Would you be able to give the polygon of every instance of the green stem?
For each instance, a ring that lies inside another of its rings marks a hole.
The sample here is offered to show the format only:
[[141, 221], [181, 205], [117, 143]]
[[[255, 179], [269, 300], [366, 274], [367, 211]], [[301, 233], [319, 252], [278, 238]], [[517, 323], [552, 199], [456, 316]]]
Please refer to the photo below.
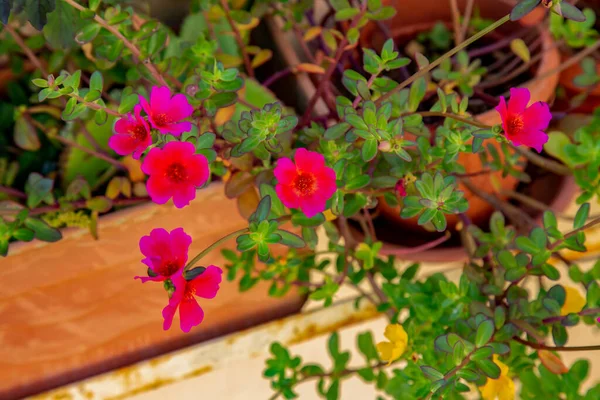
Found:
[[416, 115], [414, 114], [420, 115], [424, 117], [441, 117], [453, 119], [460, 122], [472, 125], [479, 128], [486, 129], [492, 129], [492, 126], [476, 121], [477, 120], [467, 118], [456, 114], [440, 112], [424, 111], [414, 112], [404, 114], [401, 116], [410, 115]]
[[190, 261], [187, 264], [184, 268], [184, 271], [186, 271], [190, 268], [197, 262], [200, 260], [207, 254], [223, 243], [231, 239], [236, 238], [241, 235], [249, 231], [249, 228], [245, 228], [238, 230], [227, 235], [219, 239], [199, 253]]
[[567, 167], [557, 162], [550, 160], [535, 153], [529, 150], [515, 146], [512, 146], [514, 150], [526, 158], [531, 163], [547, 170], [555, 173], [559, 175], [567, 176], [572, 175], [572, 171]]
[[393, 95], [409, 85], [419, 78], [425, 75], [438, 66], [444, 61], [468, 46], [482, 37], [496, 29], [508, 21], [510, 17], [507, 15], [502, 18], [483, 30], [474, 35], [459, 45], [449, 51], [423, 69], [419, 71], [393, 89], [378, 99], [375, 103], [378, 105], [389, 98]]

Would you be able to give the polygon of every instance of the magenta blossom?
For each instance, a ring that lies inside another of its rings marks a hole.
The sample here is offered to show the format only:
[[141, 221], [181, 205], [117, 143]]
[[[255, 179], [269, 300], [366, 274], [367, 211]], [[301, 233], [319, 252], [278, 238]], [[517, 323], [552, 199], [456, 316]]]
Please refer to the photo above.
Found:
[[325, 210], [327, 200], [332, 197], [336, 190], [336, 176], [334, 170], [326, 166], [323, 155], [300, 148], [295, 152], [295, 164], [290, 158], [282, 158], [278, 160], [274, 173], [277, 180], [276, 193], [286, 207], [291, 208], [299, 208], [308, 217], [312, 217]]
[[184, 232], [183, 228], [176, 228], [169, 233], [165, 229], [159, 228], [151, 230], [150, 234], [141, 238], [139, 244], [141, 252], [146, 257], [141, 261], [148, 266], [150, 276], [146, 277], [135, 276], [136, 279], [140, 279], [143, 283], [147, 281], [164, 281], [172, 276], [185, 266], [188, 258], [188, 250], [192, 240], [191, 237]]
[[164, 205], [172, 196], [175, 207], [181, 208], [189, 204], [196, 196], [196, 188], [205, 184], [210, 174], [208, 162], [205, 156], [200, 154], [195, 154], [195, 148], [193, 144], [188, 142], [169, 142], [162, 148], [152, 148], [145, 157], [141, 168], [149, 177], [147, 184], [147, 191], [153, 202]]
[[211, 299], [215, 297], [219, 289], [222, 278], [222, 269], [212, 265], [206, 268], [202, 273], [191, 281], [187, 281], [183, 275], [183, 270], [176, 274], [171, 279], [175, 289], [169, 300], [169, 304], [163, 309], [162, 313], [164, 320], [163, 326], [164, 330], [168, 330], [171, 326], [174, 315], [179, 307], [180, 326], [182, 331], [187, 333], [193, 327], [198, 325], [203, 321], [204, 313], [194, 296], [196, 296], [207, 299]]
[[189, 104], [185, 95], [181, 94], [177, 94], [172, 97], [170, 90], [167, 86], [159, 87], [152, 87], [149, 104], [144, 96], [139, 96], [140, 102], [144, 110], [148, 115], [149, 120], [153, 127], [164, 134], [171, 134], [175, 136], [179, 136], [184, 132], [190, 131], [192, 127], [192, 123], [182, 120], [191, 116], [193, 112], [193, 107]]
[[115, 151], [118, 155], [128, 155], [133, 153], [132, 158], [139, 159], [141, 155], [152, 143], [152, 139], [149, 126], [146, 120], [140, 116], [142, 109], [140, 105], [136, 105], [134, 109], [135, 118], [130, 114], [117, 120], [114, 127], [115, 134], [109, 140], [109, 147]]
[[548, 141], [548, 135], [542, 131], [547, 129], [552, 117], [548, 105], [543, 102], [537, 102], [528, 107], [530, 99], [530, 93], [528, 89], [524, 88], [512, 88], [510, 91], [510, 98], [507, 105], [505, 99], [502, 97], [499, 104], [496, 108], [500, 115], [502, 120], [502, 125], [507, 139], [515, 146], [524, 145], [533, 148], [541, 153], [544, 144]]

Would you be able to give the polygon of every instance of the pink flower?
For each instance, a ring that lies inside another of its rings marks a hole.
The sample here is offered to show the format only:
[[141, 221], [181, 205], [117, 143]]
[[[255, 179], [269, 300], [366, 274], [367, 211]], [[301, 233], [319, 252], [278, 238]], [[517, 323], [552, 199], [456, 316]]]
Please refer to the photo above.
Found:
[[169, 142], [162, 148], [154, 148], [150, 150], [144, 159], [141, 170], [149, 176], [147, 183], [147, 191], [153, 201], [158, 204], [164, 204], [172, 197], [176, 207], [181, 208], [189, 204], [196, 196], [196, 188], [202, 186], [208, 179], [210, 174], [208, 162], [205, 156], [200, 154], [195, 154], [195, 148], [193, 144], [188, 142]]
[[326, 166], [323, 155], [300, 148], [295, 152], [295, 164], [290, 158], [282, 158], [278, 160], [274, 173], [277, 180], [276, 193], [287, 208], [300, 208], [307, 217], [312, 217], [326, 209], [326, 202], [336, 192], [336, 176], [334, 170]]
[[165, 134], [171, 134], [175, 136], [180, 136], [183, 132], [187, 132], [191, 130], [192, 124], [186, 121], [180, 122], [182, 120], [191, 116], [193, 112], [193, 107], [189, 104], [185, 95], [181, 94], [177, 94], [172, 97], [170, 90], [167, 86], [159, 87], [152, 87], [149, 104], [144, 96], [140, 96], [140, 102], [144, 110], [148, 115], [150, 122], [154, 128]]
[[164, 320], [163, 326], [164, 330], [168, 330], [171, 326], [174, 315], [179, 307], [180, 326], [182, 331], [188, 333], [191, 328], [200, 324], [204, 318], [204, 313], [194, 296], [198, 296], [207, 299], [211, 299], [215, 297], [219, 289], [219, 285], [222, 279], [222, 269], [212, 265], [207, 267], [205, 271], [191, 281], [187, 281], [183, 275], [183, 270], [171, 278], [174, 286], [175, 290], [169, 300], [169, 304], [163, 309], [162, 313]]
[[405, 180], [403, 179], [399, 179], [396, 184], [394, 190], [395, 188], [395, 192], [398, 197], [406, 197], [407, 195]]
[[139, 244], [141, 252], [147, 257], [141, 261], [147, 265], [153, 276], [145, 277], [136, 276], [135, 279], [141, 279], [142, 283], [149, 281], [163, 281], [169, 278], [185, 266], [188, 258], [188, 250], [192, 240], [191, 237], [184, 232], [183, 228], [176, 228], [169, 233], [164, 229], [160, 228], [158, 229], [153, 229], [148, 236], [143, 236], [140, 240]]
[[530, 93], [528, 89], [524, 88], [512, 88], [510, 91], [510, 98], [507, 105], [505, 99], [502, 97], [499, 104], [496, 108], [500, 115], [502, 120], [502, 125], [507, 139], [516, 146], [523, 145], [533, 148], [541, 152], [544, 144], [548, 141], [548, 135], [543, 132], [547, 128], [552, 117], [548, 105], [543, 102], [536, 102], [527, 108], [530, 98]]
[[115, 134], [109, 140], [109, 147], [115, 151], [118, 155], [128, 155], [133, 153], [133, 158], [139, 159], [141, 155], [152, 143], [152, 139], [149, 126], [146, 120], [140, 116], [141, 110], [141, 105], [136, 105], [134, 109], [135, 119], [130, 113], [125, 117], [120, 118], [115, 124], [114, 128]]

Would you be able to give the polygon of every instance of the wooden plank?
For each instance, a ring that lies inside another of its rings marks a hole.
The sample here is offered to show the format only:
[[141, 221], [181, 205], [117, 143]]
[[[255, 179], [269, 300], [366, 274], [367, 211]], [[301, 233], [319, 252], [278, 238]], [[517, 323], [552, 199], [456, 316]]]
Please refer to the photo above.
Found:
[[[161, 311], [168, 299], [160, 284], [142, 284], [132, 278], [145, 272], [138, 246], [139, 238], [158, 226], [168, 230], [181, 226], [194, 238], [189, 253], [195, 254], [221, 237], [245, 226], [245, 221], [239, 216], [235, 202], [224, 199], [222, 185], [215, 184], [198, 192], [198, 198], [188, 207], [178, 210], [171, 205], [148, 204], [114, 213], [100, 219], [99, 226], [100, 241], [96, 241], [84, 230], [66, 230], [64, 239], [54, 244], [35, 242], [10, 248], [10, 256], [0, 261], [0, 393], [0, 399], [26, 396], [176, 349], [295, 312], [301, 308], [304, 299], [294, 292], [281, 300], [267, 297], [267, 287], [263, 285], [243, 294], [238, 293], [237, 283], [224, 282], [217, 297], [212, 300], [199, 300], [205, 312], [205, 322], [189, 334], [182, 334], [175, 320], [171, 331], [163, 332]], [[203, 265], [212, 264], [223, 266], [225, 262], [219, 251], [213, 251], [203, 261]]]

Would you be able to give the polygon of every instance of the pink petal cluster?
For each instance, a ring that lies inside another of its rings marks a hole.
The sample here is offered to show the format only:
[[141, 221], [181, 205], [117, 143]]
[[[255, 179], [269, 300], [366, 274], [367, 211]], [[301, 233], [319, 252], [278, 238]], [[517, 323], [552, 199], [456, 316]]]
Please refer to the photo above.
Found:
[[180, 325], [182, 331], [189, 332], [191, 328], [200, 324], [204, 317], [204, 313], [194, 296], [210, 299], [214, 298], [219, 290], [223, 271], [218, 267], [212, 265], [208, 267], [197, 276], [188, 281], [185, 276], [185, 267], [188, 257], [188, 249], [191, 243], [191, 237], [184, 232], [183, 228], [177, 228], [168, 233], [165, 229], [155, 229], [151, 231], [150, 235], [142, 237], [140, 241], [140, 249], [146, 258], [141, 261], [149, 267], [149, 277], [136, 276], [135, 279], [140, 279], [144, 283], [148, 281], [166, 281], [172, 284], [169, 292], [170, 298], [167, 306], [163, 309], [162, 314], [164, 319], [163, 328], [167, 331], [171, 326], [175, 312], [179, 309]]
[[183, 332], [189, 332], [191, 328], [200, 324], [204, 317], [204, 313], [197, 301], [195, 297], [196, 296], [206, 299], [211, 299], [215, 297], [219, 289], [222, 278], [222, 270], [215, 266], [211, 265], [200, 275], [189, 282], [184, 278], [183, 273], [179, 273], [171, 278], [174, 286], [175, 290], [169, 300], [169, 304], [163, 309], [162, 313], [164, 320], [163, 329], [167, 331], [170, 327], [175, 313], [179, 308], [180, 327]]
[[528, 106], [530, 99], [530, 93], [528, 89], [524, 88], [512, 88], [510, 91], [510, 98], [507, 105], [506, 100], [502, 97], [499, 104], [496, 108], [500, 115], [502, 120], [502, 125], [507, 139], [516, 146], [523, 145], [533, 148], [537, 151], [541, 153], [544, 144], [548, 141], [548, 135], [543, 131], [547, 129], [552, 117], [548, 104], [542, 102], [538, 102]]
[[147, 182], [147, 191], [153, 202], [164, 205], [171, 197], [177, 208], [181, 208], [189, 204], [196, 196], [196, 189], [206, 183], [210, 174], [208, 161], [204, 155], [196, 154], [195, 146], [188, 142], [177, 142], [173, 141], [166, 144], [162, 149], [156, 147], [150, 150], [145, 157], [141, 167], [143, 172], [150, 176]]
[[152, 126], [164, 134], [171, 134], [179, 137], [182, 133], [190, 131], [192, 127], [191, 123], [182, 120], [191, 116], [193, 112], [193, 107], [189, 104], [185, 95], [181, 94], [177, 94], [171, 97], [170, 89], [166, 86], [161, 87], [152, 87], [149, 103], [146, 98], [142, 96], [139, 97], [141, 105], [146, 113]]
[[188, 250], [192, 240], [191, 237], [184, 232], [183, 228], [177, 228], [168, 233], [165, 229], [159, 228], [151, 231], [149, 235], [144, 236], [140, 239], [139, 246], [142, 253], [145, 257], [141, 262], [147, 265], [153, 276], [143, 277], [137, 276], [134, 278], [139, 279], [143, 282], [150, 281], [164, 281], [172, 276], [184, 267], [187, 262], [188, 256]]
[[178, 137], [184, 132], [190, 131], [192, 126], [190, 122], [182, 120], [191, 116], [194, 111], [184, 94], [177, 94], [171, 97], [170, 88], [164, 87], [152, 87], [149, 103], [143, 96], [139, 96], [141, 105], [136, 105], [134, 109], [134, 116], [128, 114], [117, 121], [114, 127], [115, 134], [109, 139], [109, 147], [120, 155], [127, 155], [133, 153], [134, 159], [139, 159], [142, 154], [152, 143], [151, 131], [147, 120], [141, 116], [142, 107], [146, 113], [152, 127], [164, 134], [171, 134]]
[[142, 106], [136, 105], [134, 109], [135, 118], [130, 114], [118, 120], [115, 124], [114, 128], [115, 134], [109, 140], [109, 147], [113, 149], [116, 153], [123, 156], [133, 153], [132, 158], [139, 159], [142, 154], [152, 143], [152, 139], [150, 129], [146, 120], [141, 115]]
[[277, 182], [275, 189], [278, 196], [287, 208], [298, 208], [309, 218], [325, 210], [327, 200], [332, 197], [336, 190], [336, 178], [335, 171], [331, 168], [326, 166], [323, 155], [300, 148], [295, 153], [294, 161], [288, 158], [279, 158], [274, 172]]

